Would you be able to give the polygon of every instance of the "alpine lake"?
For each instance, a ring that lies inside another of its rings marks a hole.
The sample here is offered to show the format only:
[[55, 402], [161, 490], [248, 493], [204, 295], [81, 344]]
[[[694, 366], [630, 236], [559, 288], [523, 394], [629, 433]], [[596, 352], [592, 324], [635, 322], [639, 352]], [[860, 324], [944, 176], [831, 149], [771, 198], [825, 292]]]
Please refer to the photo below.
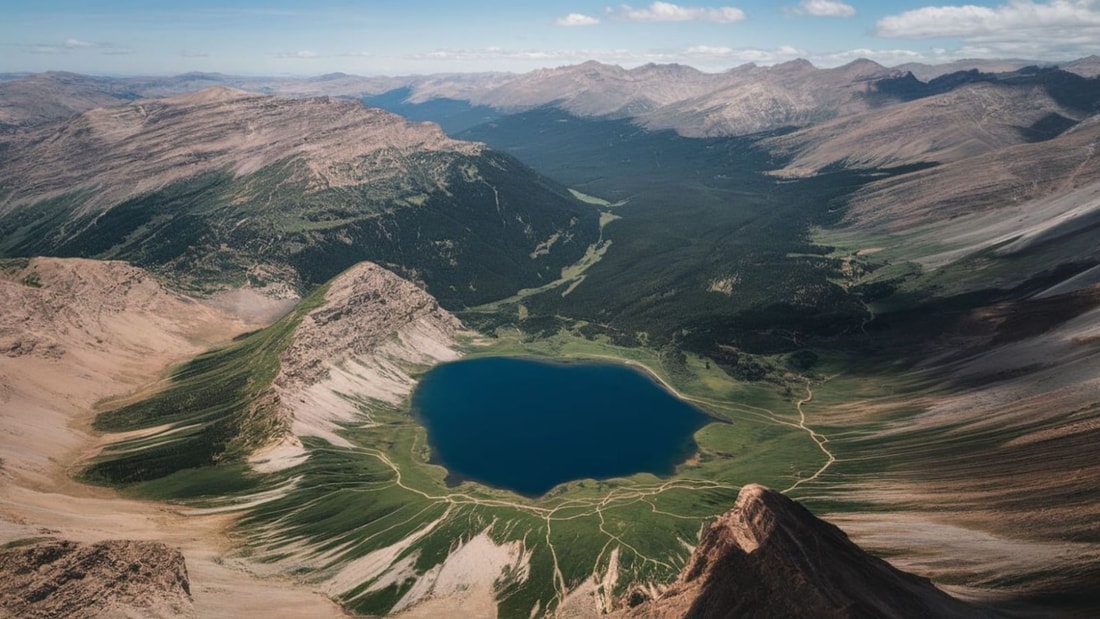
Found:
[[515, 357], [482, 357], [439, 365], [424, 375], [412, 398], [412, 412], [427, 429], [433, 462], [447, 468], [450, 486], [468, 480], [532, 497], [540, 496], [560, 483], [581, 479], [604, 479], [647, 473], [664, 476], [673, 474], [676, 467], [696, 452], [695, 431], [716, 420], [676, 396], [651, 377], [626, 365], [594, 362], [557, 362]]

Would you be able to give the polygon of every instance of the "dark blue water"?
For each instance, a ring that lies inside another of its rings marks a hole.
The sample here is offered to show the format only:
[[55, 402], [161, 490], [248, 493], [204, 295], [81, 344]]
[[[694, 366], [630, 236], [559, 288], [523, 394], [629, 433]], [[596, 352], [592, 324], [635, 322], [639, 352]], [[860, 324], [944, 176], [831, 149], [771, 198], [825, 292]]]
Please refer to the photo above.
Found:
[[426, 373], [412, 397], [413, 412], [426, 427], [434, 461], [450, 471], [448, 483], [472, 480], [529, 496], [539, 496], [561, 482], [587, 478], [603, 479], [645, 472], [666, 476], [697, 450], [692, 434], [712, 419], [678, 398], [647, 376], [624, 365], [597, 363], [555, 363], [516, 358], [491, 357], [456, 362], [439, 366]]

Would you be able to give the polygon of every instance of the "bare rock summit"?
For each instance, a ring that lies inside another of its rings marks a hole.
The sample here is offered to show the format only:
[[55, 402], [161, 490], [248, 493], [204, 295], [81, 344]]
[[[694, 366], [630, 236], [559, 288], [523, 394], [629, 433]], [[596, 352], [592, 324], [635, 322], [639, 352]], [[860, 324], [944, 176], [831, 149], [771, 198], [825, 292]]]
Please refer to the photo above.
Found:
[[619, 616], [635, 618], [805, 618], [826, 619], [887, 618], [982, 618], [982, 610], [958, 601], [935, 587], [930, 581], [901, 571], [863, 551], [838, 528], [813, 516], [805, 507], [779, 493], [759, 485], [747, 485], [741, 491], [733, 509], [718, 518], [706, 531], [678, 580], [660, 598], [633, 607]]

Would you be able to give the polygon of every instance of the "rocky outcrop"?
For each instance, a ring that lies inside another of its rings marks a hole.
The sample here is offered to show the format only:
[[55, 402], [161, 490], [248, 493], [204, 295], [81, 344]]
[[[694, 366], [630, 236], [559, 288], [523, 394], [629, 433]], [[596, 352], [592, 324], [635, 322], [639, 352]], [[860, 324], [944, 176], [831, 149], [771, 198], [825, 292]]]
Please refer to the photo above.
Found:
[[946, 595], [927, 580], [898, 570], [861, 550], [838, 528], [817, 518], [798, 503], [777, 492], [756, 484], [743, 487], [733, 509], [718, 518], [706, 531], [678, 580], [659, 598], [622, 612], [619, 616], [633, 618], [780, 618], [809, 617], [820, 619], [959, 617], [968, 618], [982, 617], [984, 612]]
[[180, 551], [159, 543], [123, 540], [84, 544], [68, 541], [45, 541], [0, 551], [0, 614], [29, 619], [61, 617], [72, 619], [109, 616], [174, 617], [189, 613], [192, 605], [189, 580], [184, 558]]
[[255, 454], [251, 460], [257, 470], [277, 470], [294, 464], [306, 454], [297, 437], [318, 436], [336, 445], [349, 446], [348, 441], [336, 433], [340, 424], [370, 422], [369, 409], [376, 405], [396, 406], [410, 393], [416, 381], [410, 374], [411, 368], [428, 366], [458, 358], [454, 337], [463, 326], [426, 291], [376, 264], [365, 262], [353, 267], [330, 282], [323, 304], [305, 315], [280, 358], [280, 370], [272, 387], [280, 415], [292, 431], [275, 444]]
[[297, 328], [292, 342], [281, 356], [282, 368], [275, 384], [289, 390], [311, 386], [328, 377], [332, 366], [347, 358], [374, 352], [385, 342], [412, 325], [418, 324], [435, 329], [448, 340], [462, 325], [455, 317], [441, 307], [433, 297], [416, 285], [373, 263], [365, 262], [353, 267], [333, 281], [329, 287], [322, 306], [308, 313]]

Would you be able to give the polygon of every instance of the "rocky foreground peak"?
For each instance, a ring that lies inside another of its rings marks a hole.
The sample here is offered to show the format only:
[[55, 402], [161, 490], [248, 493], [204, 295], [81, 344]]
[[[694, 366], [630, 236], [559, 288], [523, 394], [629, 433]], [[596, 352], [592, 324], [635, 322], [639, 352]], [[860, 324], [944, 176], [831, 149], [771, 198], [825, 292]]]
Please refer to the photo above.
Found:
[[659, 598], [624, 612], [625, 617], [667, 618], [678, 617], [713, 618], [774, 618], [812, 617], [820, 619], [958, 617], [983, 617], [982, 611], [950, 597], [927, 580], [899, 570], [858, 548], [840, 529], [815, 517], [803, 506], [781, 494], [759, 485], [744, 486], [733, 508], [718, 518], [706, 531], [677, 582]]
[[176, 617], [188, 614], [192, 605], [189, 579], [183, 555], [177, 550], [160, 543], [123, 540], [84, 544], [56, 539], [0, 550], [0, 615], [27, 618], [67, 617], [73, 619], [89, 617]]

